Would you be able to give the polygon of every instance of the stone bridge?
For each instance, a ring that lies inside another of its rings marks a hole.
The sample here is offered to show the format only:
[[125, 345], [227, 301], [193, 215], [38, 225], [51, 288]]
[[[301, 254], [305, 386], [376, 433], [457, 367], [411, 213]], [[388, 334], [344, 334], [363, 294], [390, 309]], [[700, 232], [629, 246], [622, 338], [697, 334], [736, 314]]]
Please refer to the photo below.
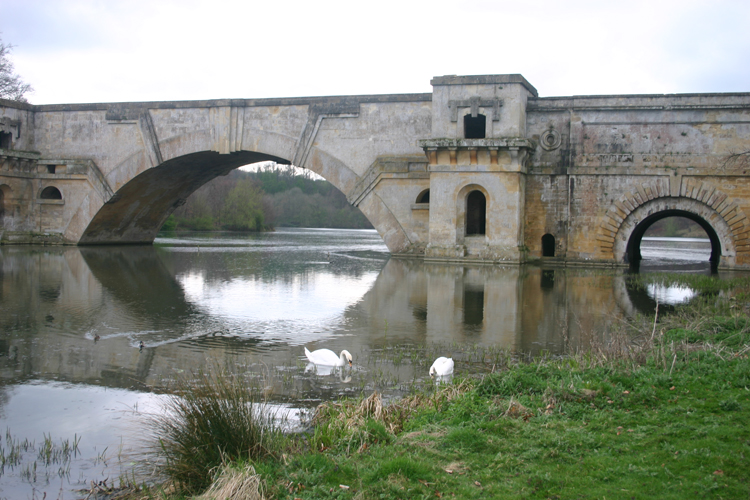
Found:
[[680, 215], [694, 220], [705, 229], [712, 243], [712, 263], [725, 268], [750, 268], [750, 184], [745, 162], [727, 162], [729, 154], [750, 150], [750, 93], [539, 97], [535, 88], [520, 75], [440, 76], [432, 80], [433, 93], [359, 96], [130, 103], [39, 105], [0, 101], [0, 244], [150, 244], [165, 219], [201, 185], [242, 165], [267, 160], [304, 167], [327, 179], [370, 219], [392, 253], [439, 261], [515, 263], [539, 259], [576, 263], [619, 265], [640, 260], [640, 241], [647, 227], [663, 217]]

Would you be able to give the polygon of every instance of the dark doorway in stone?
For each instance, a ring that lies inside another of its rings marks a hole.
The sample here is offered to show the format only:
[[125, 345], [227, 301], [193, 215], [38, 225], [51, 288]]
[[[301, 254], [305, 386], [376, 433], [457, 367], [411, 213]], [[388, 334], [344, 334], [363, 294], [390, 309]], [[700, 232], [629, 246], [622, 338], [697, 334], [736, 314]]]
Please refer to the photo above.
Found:
[[553, 235], [548, 233], [542, 236], [542, 257], [554, 257], [555, 253], [555, 239]]
[[464, 130], [466, 139], [482, 139], [486, 137], [486, 119], [485, 115], [479, 114], [475, 117], [468, 115], [464, 115]]
[[466, 221], [466, 235], [482, 235], [486, 234], [485, 230], [486, 218], [486, 200], [485, 195], [480, 191], [477, 190], [470, 192], [467, 198]]
[[422, 192], [417, 198], [416, 204], [417, 203], [429, 203], [430, 201], [430, 190], [428, 189]]
[[61, 200], [62, 196], [61, 192], [55, 187], [51, 186], [46, 188], [41, 192], [40, 197], [42, 199]]
[[12, 145], [12, 133], [0, 132], [0, 149], [11, 149]]

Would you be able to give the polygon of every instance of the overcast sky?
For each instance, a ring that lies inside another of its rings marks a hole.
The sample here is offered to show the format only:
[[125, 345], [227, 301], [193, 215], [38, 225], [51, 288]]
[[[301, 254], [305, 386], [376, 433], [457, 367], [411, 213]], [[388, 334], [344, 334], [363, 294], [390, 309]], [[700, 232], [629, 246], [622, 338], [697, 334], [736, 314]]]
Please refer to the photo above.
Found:
[[435, 76], [521, 73], [543, 96], [643, 93], [750, 92], [750, 0], [618, 0], [534, 0], [324, 1], [127, 0], [0, 0], [0, 37], [15, 46], [11, 55], [17, 73], [36, 90], [27, 97], [34, 104], [62, 103], [281, 97], [431, 92], [430, 79]]

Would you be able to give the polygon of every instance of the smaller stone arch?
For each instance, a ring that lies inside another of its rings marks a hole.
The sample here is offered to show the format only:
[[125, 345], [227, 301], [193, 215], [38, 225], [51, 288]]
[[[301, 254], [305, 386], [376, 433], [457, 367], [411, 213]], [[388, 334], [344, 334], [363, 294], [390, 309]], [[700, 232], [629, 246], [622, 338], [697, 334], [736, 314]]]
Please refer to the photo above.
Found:
[[699, 180], [689, 179], [682, 182], [673, 194], [670, 190], [670, 180], [666, 178], [657, 178], [650, 182], [635, 187], [636, 189], [620, 197], [608, 210], [600, 227], [600, 233], [597, 237], [603, 254], [610, 253], [617, 263], [629, 263], [631, 259], [640, 257], [639, 252], [640, 240], [648, 227], [661, 218], [678, 215], [690, 218], [702, 226], [711, 240], [712, 250], [711, 262], [716, 266], [721, 261], [725, 267], [734, 267], [737, 263], [738, 252], [747, 252], [750, 247], [750, 223], [741, 208], [725, 193], [708, 183]]
[[546, 233], [541, 237], [542, 253], [542, 257], [554, 257], [555, 255], [556, 241], [554, 236], [550, 233]]
[[63, 200], [62, 194], [58, 188], [53, 186], [49, 186], [41, 190], [39, 194], [39, 199], [50, 200]]
[[420, 192], [416, 199], [416, 203], [429, 204], [430, 200], [430, 190], [429, 188]]
[[720, 260], [727, 266], [735, 266], [736, 250], [735, 236], [731, 227], [721, 215], [710, 207], [701, 202], [695, 200], [683, 198], [664, 198], [648, 202], [640, 206], [628, 215], [620, 226], [613, 248], [614, 256], [617, 262], [628, 263], [634, 263], [640, 260], [640, 243], [646, 231], [653, 223], [666, 217], [677, 216], [687, 217], [696, 222], [705, 230], [711, 243], [712, 250], [710, 260], [714, 265], [718, 266]]

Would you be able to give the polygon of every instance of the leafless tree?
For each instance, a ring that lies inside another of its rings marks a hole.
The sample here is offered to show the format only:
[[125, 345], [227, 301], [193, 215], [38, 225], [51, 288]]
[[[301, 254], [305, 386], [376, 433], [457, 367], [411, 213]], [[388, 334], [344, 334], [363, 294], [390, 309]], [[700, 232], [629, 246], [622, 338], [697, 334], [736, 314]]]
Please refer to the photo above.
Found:
[[3, 43], [0, 38], [0, 98], [13, 100], [21, 102], [27, 102], [25, 95], [33, 91], [31, 85], [22, 81], [19, 75], [15, 74], [13, 64], [9, 59], [9, 55], [14, 45]]

